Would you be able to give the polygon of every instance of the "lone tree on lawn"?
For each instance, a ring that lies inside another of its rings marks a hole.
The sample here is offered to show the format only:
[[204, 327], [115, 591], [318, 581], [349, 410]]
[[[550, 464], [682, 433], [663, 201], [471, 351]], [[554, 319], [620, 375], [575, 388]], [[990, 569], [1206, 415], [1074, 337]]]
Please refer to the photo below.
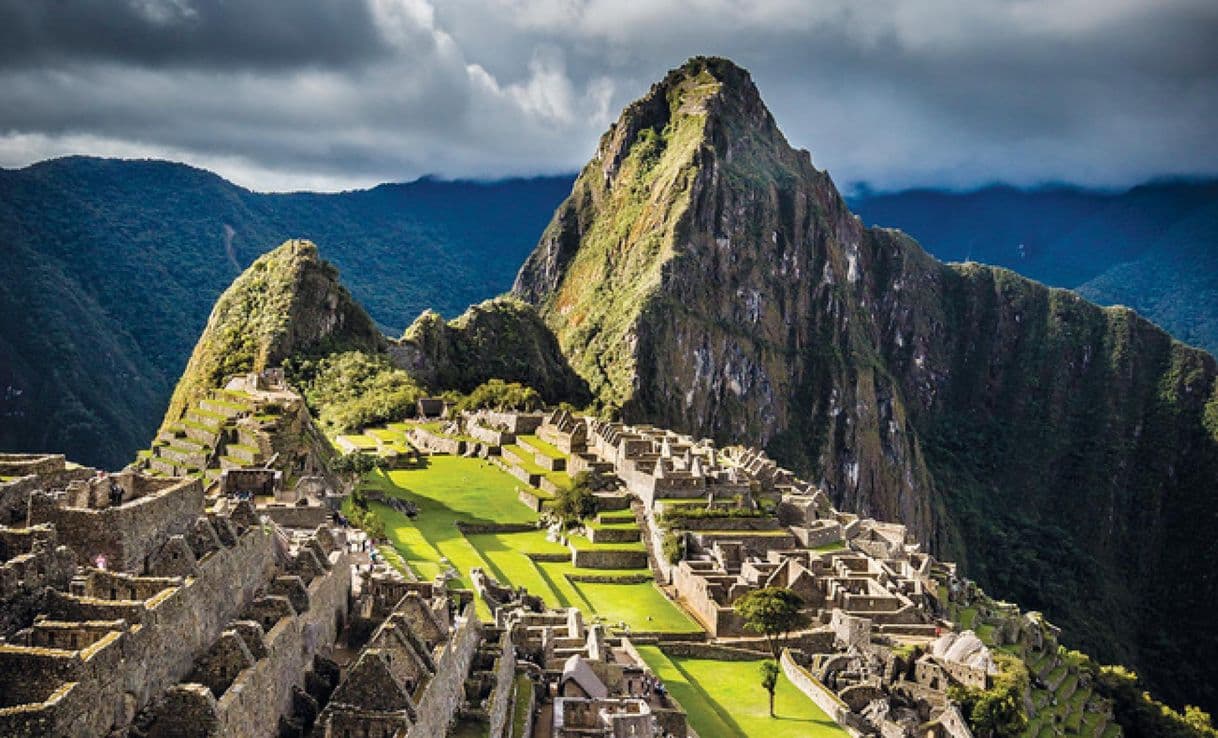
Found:
[[761, 684], [768, 693], [769, 699], [769, 713], [770, 717], [775, 717], [774, 706], [775, 691], [778, 680], [779, 668], [776, 662], [771, 660], [765, 660], [760, 666]]
[[389, 465], [387, 460], [382, 457], [357, 451], [335, 457], [330, 463], [330, 471], [345, 478], [353, 487], [363, 475], [376, 470], [385, 471]]
[[765, 635], [775, 660], [779, 659], [778, 638], [799, 627], [804, 620], [800, 612], [803, 603], [800, 598], [788, 589], [780, 587], [766, 587], [746, 593], [735, 602], [736, 610], [744, 620], [746, 628]]
[[591, 477], [588, 472], [582, 472], [576, 475], [571, 486], [560, 490], [556, 496], [551, 510], [564, 529], [569, 529], [578, 525], [582, 521], [595, 515], [597, 511], [597, 498], [592, 494]]

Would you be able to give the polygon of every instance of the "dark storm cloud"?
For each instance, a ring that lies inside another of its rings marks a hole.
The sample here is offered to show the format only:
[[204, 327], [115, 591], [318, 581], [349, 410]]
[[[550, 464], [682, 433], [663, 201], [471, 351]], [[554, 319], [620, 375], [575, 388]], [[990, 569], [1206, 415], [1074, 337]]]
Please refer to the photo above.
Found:
[[227, 68], [359, 63], [389, 51], [366, 4], [344, 0], [311, 0], [304, 2], [277, 0], [0, 0], [0, 66], [32, 66], [72, 59], [122, 61], [137, 64], [201, 65]]
[[191, 161], [258, 188], [344, 187], [433, 173], [454, 176], [492, 176], [575, 170], [592, 154], [597, 137], [619, 110], [671, 67], [696, 54], [726, 55], [749, 69], [788, 138], [844, 183], [866, 181], [883, 188], [917, 184], [969, 186], [1000, 179], [1023, 184], [1060, 180], [1114, 187], [1172, 174], [1218, 174], [1218, 4], [1208, 0], [872, 0], [761, 0], [746, 4], [719, 0], [319, 0], [239, 2], [0, 2], [0, 164], [16, 165], [67, 152], [160, 156]]

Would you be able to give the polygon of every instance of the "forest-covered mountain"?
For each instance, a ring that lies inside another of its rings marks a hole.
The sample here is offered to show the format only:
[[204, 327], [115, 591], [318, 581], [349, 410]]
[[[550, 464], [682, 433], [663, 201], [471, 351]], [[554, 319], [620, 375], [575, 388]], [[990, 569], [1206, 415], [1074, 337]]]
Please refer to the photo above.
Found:
[[325, 244], [325, 256], [346, 271], [351, 291], [382, 328], [397, 334], [428, 307], [450, 315], [504, 290], [571, 181], [564, 177], [482, 183], [427, 180], [340, 194], [259, 194], [236, 186], [211, 173], [180, 164], [73, 157], [46, 162], [19, 170], [0, 170], [0, 252], [5, 271], [0, 290], [0, 448], [8, 450], [57, 450], [83, 462], [114, 468], [124, 465], [151, 438], [217, 295], [255, 258], [290, 237], [308, 237]]
[[1102, 305], [1124, 304], [1161, 326], [1180, 340], [1218, 354], [1218, 181], [1158, 181], [1113, 194], [1061, 186], [1023, 191], [1005, 186], [960, 193], [931, 190], [912, 190], [882, 194], [863, 193], [848, 200], [852, 210], [867, 224], [900, 228], [914, 237], [935, 256], [946, 261], [972, 261], [1004, 267], [1052, 286], [1069, 288]]
[[[310, 237], [323, 245], [324, 255], [343, 269], [352, 292], [384, 330], [395, 336], [427, 307], [452, 317], [469, 305], [504, 292], [551, 214], [570, 189], [573, 176], [482, 183], [424, 180], [341, 194], [257, 194], [210, 173], [180, 164], [73, 157], [0, 172], [0, 250], [6, 269], [0, 296], [0, 449], [63, 449], [81, 461], [115, 467], [127, 462], [152, 434], [216, 297], [241, 269], [286, 238]], [[848, 202], [865, 223], [902, 228], [940, 259], [994, 263], [1054, 286], [1074, 288], [1099, 304], [1127, 304], [1187, 342], [1218, 351], [1218, 182], [1155, 182], [1118, 194], [1068, 188], [1022, 190], [1000, 187], [962, 193], [923, 190], [859, 195]]]
[[1129, 309], [1099, 307], [1066, 290], [1052, 289], [1002, 268], [940, 262], [900, 231], [864, 227], [808, 152], [790, 148], [746, 72], [725, 60], [698, 58], [671, 73], [613, 123], [516, 279], [514, 294], [537, 306], [572, 365], [604, 403], [620, 408], [622, 416], [724, 441], [765, 445], [776, 459], [826, 488], [841, 508], [903, 522], [992, 593], [1047, 612], [1072, 642], [1110, 662], [1132, 664], [1174, 702], [1218, 703], [1218, 642], [1212, 638], [1212, 615], [1218, 608], [1218, 541], [1211, 533], [1218, 518], [1218, 365], [1210, 354], [1185, 346]]

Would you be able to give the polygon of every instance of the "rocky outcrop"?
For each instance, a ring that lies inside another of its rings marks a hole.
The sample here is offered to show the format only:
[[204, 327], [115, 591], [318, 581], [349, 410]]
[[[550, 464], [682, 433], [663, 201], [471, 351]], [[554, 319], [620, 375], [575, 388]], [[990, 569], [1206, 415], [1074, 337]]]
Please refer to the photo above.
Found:
[[447, 322], [435, 311], [424, 312], [389, 349], [392, 362], [435, 391], [452, 390], [468, 392], [491, 378], [520, 383], [537, 390], [547, 402], [569, 401], [581, 405], [590, 399], [587, 385], [572, 369], [560, 350], [554, 335], [531, 306], [512, 298], [498, 298], [472, 306], [456, 319]]
[[337, 269], [319, 257], [315, 244], [304, 240], [290, 240], [256, 260], [219, 298], [174, 393], [162, 427], [177, 422], [188, 407], [229, 375], [277, 366], [290, 356], [346, 350], [381, 351], [387, 343], [367, 314], [339, 281]]
[[1218, 478], [1217, 408], [1214, 358], [1183, 345], [1126, 309], [1104, 309], [997, 268], [940, 264], [900, 231], [865, 228], [848, 210], [828, 175], [787, 144], [746, 72], [724, 60], [697, 58], [671, 73], [611, 126], [516, 280], [515, 294], [536, 306], [573, 366], [603, 402], [619, 406], [624, 417], [729, 441], [763, 444], [778, 460], [825, 486], [840, 507], [884, 519], [900, 519], [939, 552], [958, 561], [990, 591], [1042, 610], [1101, 658], [1133, 663], [1170, 697], [1213, 704], [1218, 645], [1207, 634], [1204, 615], [1218, 607], [1218, 580], [1188, 573], [1218, 566], [1218, 544], [1206, 528], [1213, 523], [1212, 479]]

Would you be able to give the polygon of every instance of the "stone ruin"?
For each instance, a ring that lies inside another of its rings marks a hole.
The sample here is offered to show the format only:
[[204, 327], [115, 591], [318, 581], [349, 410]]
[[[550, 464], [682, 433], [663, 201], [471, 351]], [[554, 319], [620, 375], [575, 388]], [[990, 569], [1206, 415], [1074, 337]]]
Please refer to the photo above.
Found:
[[0, 736], [198, 736], [311, 736], [382, 735], [402, 738], [442, 735], [463, 705], [478, 652], [486, 647], [482, 624], [472, 614], [471, 595], [410, 579], [380, 564], [369, 564], [364, 534], [334, 526], [328, 516], [317, 526], [278, 522], [254, 501], [266, 494], [294, 507], [320, 487], [284, 489], [279, 471], [256, 468], [225, 471], [215, 495], [205, 496], [201, 479], [167, 477], [130, 470], [110, 475], [69, 465], [62, 458], [0, 454], [0, 470], [21, 472], [4, 476], [5, 517], [0, 527]]

